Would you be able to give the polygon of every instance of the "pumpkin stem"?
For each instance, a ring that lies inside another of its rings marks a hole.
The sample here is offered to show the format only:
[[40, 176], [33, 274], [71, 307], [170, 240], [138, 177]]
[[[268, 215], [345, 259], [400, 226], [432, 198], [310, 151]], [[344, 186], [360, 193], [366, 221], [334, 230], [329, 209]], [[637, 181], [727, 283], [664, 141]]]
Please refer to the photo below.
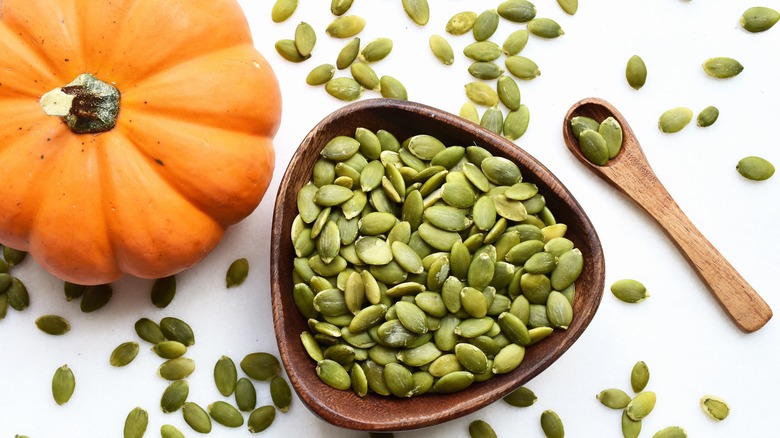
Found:
[[47, 115], [61, 117], [74, 133], [98, 133], [108, 131], [115, 126], [119, 111], [120, 94], [117, 88], [96, 78], [90, 74], [86, 73], [78, 76], [74, 81], [63, 87], [48, 92], [41, 97], [40, 104]]

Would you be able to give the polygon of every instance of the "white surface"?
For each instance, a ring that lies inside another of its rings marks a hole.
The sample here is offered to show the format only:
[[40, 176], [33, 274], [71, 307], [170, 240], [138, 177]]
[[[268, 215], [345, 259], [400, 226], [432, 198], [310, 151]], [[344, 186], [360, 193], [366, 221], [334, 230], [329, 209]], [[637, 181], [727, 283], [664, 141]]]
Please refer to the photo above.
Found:
[[[780, 330], [775, 319], [757, 333], [746, 335], [734, 327], [660, 228], [624, 197], [584, 168], [565, 148], [561, 134], [562, 117], [571, 104], [584, 97], [597, 96], [611, 101], [631, 123], [655, 172], [691, 219], [777, 312], [780, 306], [775, 273], [780, 235], [780, 175], [759, 184], [744, 179], [733, 169], [741, 157], [758, 154], [780, 166], [780, 151], [776, 143], [780, 29], [749, 35], [736, 22], [751, 2], [666, 0], [660, 1], [583, 0], [577, 15], [567, 17], [553, 0], [537, 0], [538, 16], [557, 19], [567, 34], [552, 41], [532, 37], [522, 53], [538, 62], [543, 75], [520, 85], [523, 101], [531, 110], [531, 127], [517, 144], [546, 164], [576, 196], [598, 229], [607, 262], [606, 286], [621, 278], [636, 278], [646, 285], [652, 297], [638, 305], [623, 304], [606, 291], [599, 312], [584, 335], [556, 364], [527, 384], [540, 398], [533, 407], [521, 410], [500, 402], [466, 417], [428, 429], [395, 434], [406, 437], [468, 437], [468, 423], [481, 417], [501, 436], [543, 437], [538, 418], [545, 408], [558, 412], [570, 437], [620, 437], [620, 412], [604, 408], [594, 397], [602, 388], [619, 387], [630, 392], [629, 373], [635, 361], [644, 360], [652, 371], [648, 389], [657, 392], [657, 407], [644, 422], [643, 437], [669, 425], [682, 425], [692, 437], [770, 436], [776, 422], [773, 401], [780, 390]], [[199, 266], [178, 276], [178, 295], [168, 308], [158, 311], [147, 299], [151, 282], [128, 278], [117, 283], [112, 301], [98, 313], [81, 314], [76, 303], [65, 303], [61, 284], [28, 260], [14, 271], [27, 285], [32, 296], [32, 307], [21, 313], [11, 310], [0, 326], [0, 437], [119, 437], [128, 411], [139, 405], [151, 413], [147, 436], [159, 436], [159, 426], [168, 422], [195, 437], [178, 413], [166, 415], [159, 410], [159, 398], [168, 383], [155, 375], [160, 361], [136, 335], [132, 324], [141, 317], [177, 316], [191, 323], [198, 341], [188, 353], [199, 366], [190, 379], [190, 399], [204, 405], [222, 398], [212, 384], [213, 363], [224, 353], [237, 361], [253, 351], [277, 352], [271, 320], [268, 250], [271, 217], [277, 184], [294, 150], [312, 126], [342, 104], [319, 87], [307, 87], [304, 76], [319, 63], [332, 62], [347, 40], [332, 40], [323, 31], [332, 18], [325, 0], [301, 0], [298, 11], [283, 25], [270, 21], [271, 1], [242, 0], [260, 52], [264, 53], [278, 74], [284, 97], [283, 121], [276, 139], [277, 167], [271, 188], [256, 213], [229, 231], [220, 246]], [[455, 38], [444, 33], [444, 25], [455, 12], [496, 7], [500, 1], [431, 0], [431, 20], [425, 28], [416, 25], [404, 15], [399, 1], [357, 1], [350, 12], [365, 17], [368, 25], [359, 36], [364, 44], [378, 37], [392, 37], [395, 49], [388, 58], [374, 65], [377, 73], [393, 75], [406, 85], [411, 99], [457, 113], [465, 98], [462, 86], [471, 80], [461, 49], [473, 39], [469, 34]], [[279, 414], [266, 436], [362, 437], [367, 433], [341, 430], [317, 419], [297, 399], [288, 414]], [[678, 134], [665, 135], [655, 128], [663, 110], [686, 105], [696, 113], [710, 104], [719, 107], [722, 116], [706, 130], [692, 124]], [[292, 37], [299, 21], [310, 22], [319, 34], [312, 58], [299, 66], [282, 60], [273, 49], [275, 40]], [[56, 406], [49, 391], [54, 369], [66, 363], [74, 370], [78, 382], [72, 400], [64, 406]], [[731, 56], [741, 61], [746, 70], [736, 78], [719, 81], [705, 76], [700, 63], [712, 56]], [[721, 396], [731, 404], [732, 414], [720, 424], [708, 419], [699, 408], [699, 398], [707, 393]], [[650, 69], [646, 86], [637, 92], [624, 80], [625, 61], [634, 53], [642, 56]], [[62, 314], [74, 327], [66, 336], [55, 338], [36, 330], [34, 319], [46, 313]], [[138, 340], [143, 348], [136, 361], [121, 370], [108, 365], [112, 348], [128, 340]], [[251, 273], [244, 286], [226, 291], [223, 280], [228, 264], [238, 256], [250, 259]], [[446, 36], [457, 52], [454, 66], [441, 66], [429, 51], [428, 37], [435, 32]], [[211, 437], [251, 436], [245, 428], [232, 431], [215, 424]], [[500, 44], [508, 33], [523, 26], [502, 20], [494, 40]], [[270, 404], [267, 383], [258, 383], [259, 403]]]

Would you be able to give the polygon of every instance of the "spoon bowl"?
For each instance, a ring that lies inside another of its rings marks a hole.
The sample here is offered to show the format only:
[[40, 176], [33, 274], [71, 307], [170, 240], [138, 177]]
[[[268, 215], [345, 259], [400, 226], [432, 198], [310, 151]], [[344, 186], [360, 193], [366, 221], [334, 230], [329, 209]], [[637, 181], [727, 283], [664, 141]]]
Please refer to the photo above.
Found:
[[[372, 431], [402, 431], [430, 426], [474, 412], [506, 395], [540, 373], [556, 360], [579, 338], [594, 316], [603, 294], [605, 275], [603, 253], [596, 231], [583, 210], [571, 194], [555, 176], [539, 162], [510, 141], [460, 117], [417, 103], [386, 99], [372, 99], [349, 105], [331, 114], [314, 127], [305, 138], [291, 160], [282, 179], [276, 200], [272, 229], [271, 252], [271, 282], [274, 325], [281, 358], [293, 387], [304, 404], [319, 417], [337, 426], [352, 429]], [[400, 140], [423, 133], [435, 136], [448, 145], [479, 145], [493, 153], [514, 161], [522, 171], [524, 181], [535, 182], [558, 221], [568, 225], [567, 237], [580, 249], [586, 262], [582, 273], [576, 283], [576, 294], [573, 305], [574, 319], [568, 330], [557, 330], [546, 339], [528, 348], [520, 366], [512, 372], [474, 383], [466, 389], [452, 394], [425, 394], [403, 399], [370, 393], [362, 398], [351, 391], [336, 390], [324, 384], [315, 373], [315, 363], [307, 354], [300, 341], [300, 334], [308, 329], [307, 321], [299, 312], [293, 300], [292, 262], [295, 256], [290, 237], [291, 225], [298, 212], [296, 201], [299, 189], [310, 180], [314, 166], [324, 145], [336, 135], [353, 135], [359, 126], [375, 131], [383, 129], [392, 133]]]
[[[565, 143], [572, 153], [592, 171], [630, 198], [656, 221], [675, 244], [728, 315], [741, 330], [748, 333], [753, 332], [764, 326], [773, 314], [768, 305], [737, 271], [697, 229], [676, 203], [652, 170], [630, 125], [614, 106], [599, 98], [586, 98], [574, 104], [567, 113], [563, 122], [563, 135]], [[571, 119], [577, 116], [587, 116], [599, 122], [609, 116], [614, 117], [623, 129], [623, 144], [620, 152], [603, 166], [592, 164], [582, 153], [571, 126]]]

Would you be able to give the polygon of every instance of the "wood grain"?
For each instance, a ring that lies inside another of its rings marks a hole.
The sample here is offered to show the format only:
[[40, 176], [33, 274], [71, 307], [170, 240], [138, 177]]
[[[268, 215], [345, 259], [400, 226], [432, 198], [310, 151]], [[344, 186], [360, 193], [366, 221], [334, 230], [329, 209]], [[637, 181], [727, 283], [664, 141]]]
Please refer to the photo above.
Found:
[[[372, 99], [349, 105], [333, 113], [312, 129], [293, 156], [284, 174], [277, 194], [272, 227], [271, 256], [271, 282], [274, 325], [281, 357], [293, 387], [306, 406], [322, 419], [344, 428], [373, 431], [400, 431], [430, 426], [471, 413], [499, 399], [537, 375], [553, 363], [579, 338], [594, 316], [603, 295], [605, 270], [602, 249], [595, 229], [585, 213], [571, 194], [553, 174], [540, 163], [513, 143], [457, 116], [421, 104], [387, 99]], [[521, 366], [512, 372], [472, 385], [464, 391], [452, 394], [427, 394], [404, 399], [369, 394], [362, 399], [350, 391], [338, 391], [323, 384], [315, 374], [315, 364], [302, 348], [299, 336], [307, 327], [306, 320], [300, 315], [292, 299], [292, 263], [294, 253], [290, 240], [291, 225], [297, 213], [296, 199], [299, 189], [310, 180], [314, 164], [326, 142], [337, 135], [353, 135], [357, 127], [388, 130], [402, 141], [409, 136], [422, 133], [434, 135], [448, 145], [478, 145], [517, 162], [526, 180], [536, 183], [558, 221], [568, 224], [568, 236], [583, 253], [586, 263], [581, 277], [577, 280], [573, 322], [567, 331], [558, 330], [546, 340], [528, 348]]]
[[[764, 326], [772, 316], [772, 311], [761, 297], [690, 221], [653, 172], [636, 137], [625, 118], [608, 102], [595, 98], [588, 98], [574, 104], [567, 113], [563, 123], [563, 135], [568, 148], [591, 170], [631, 199], [656, 221], [675, 244], [728, 315], [741, 330], [747, 333], [753, 332]], [[591, 163], [582, 155], [570, 124], [571, 117], [587, 116], [600, 121], [609, 116], [614, 117], [623, 128], [624, 138], [622, 151], [604, 166], [598, 166]]]

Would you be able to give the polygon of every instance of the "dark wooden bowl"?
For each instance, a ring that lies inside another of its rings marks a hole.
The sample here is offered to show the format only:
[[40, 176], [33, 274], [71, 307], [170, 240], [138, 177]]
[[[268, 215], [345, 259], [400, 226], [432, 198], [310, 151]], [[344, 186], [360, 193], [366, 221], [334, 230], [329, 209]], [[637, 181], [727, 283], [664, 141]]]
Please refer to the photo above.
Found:
[[[548, 367], [574, 343], [592, 320], [600, 303], [605, 283], [605, 269], [602, 249], [596, 231], [585, 213], [572, 195], [548, 169], [512, 142], [455, 115], [417, 103], [384, 99], [373, 99], [351, 104], [336, 111], [315, 126], [305, 138], [289, 163], [278, 190], [272, 226], [271, 255], [271, 281], [274, 324], [281, 358], [293, 387], [306, 406], [319, 417], [337, 426], [352, 429], [372, 431], [398, 431], [420, 428], [451, 420], [475, 411], [497, 400], [525, 383]], [[416, 134], [424, 133], [434, 135], [448, 145], [478, 145], [516, 162], [523, 173], [523, 180], [536, 183], [558, 221], [568, 225], [567, 237], [583, 252], [586, 263], [581, 277], [577, 280], [573, 322], [567, 331], [559, 330], [543, 341], [528, 348], [523, 363], [513, 372], [473, 384], [465, 390], [452, 394], [427, 394], [404, 399], [369, 394], [362, 399], [350, 391], [335, 390], [321, 382], [315, 372], [315, 364], [301, 345], [299, 334], [308, 329], [307, 322], [298, 311], [293, 301], [292, 261], [295, 257], [290, 238], [291, 225], [297, 213], [296, 197], [300, 188], [311, 179], [314, 164], [327, 141], [338, 135], [354, 135], [356, 127], [364, 127], [374, 131], [384, 128], [402, 140]]]

